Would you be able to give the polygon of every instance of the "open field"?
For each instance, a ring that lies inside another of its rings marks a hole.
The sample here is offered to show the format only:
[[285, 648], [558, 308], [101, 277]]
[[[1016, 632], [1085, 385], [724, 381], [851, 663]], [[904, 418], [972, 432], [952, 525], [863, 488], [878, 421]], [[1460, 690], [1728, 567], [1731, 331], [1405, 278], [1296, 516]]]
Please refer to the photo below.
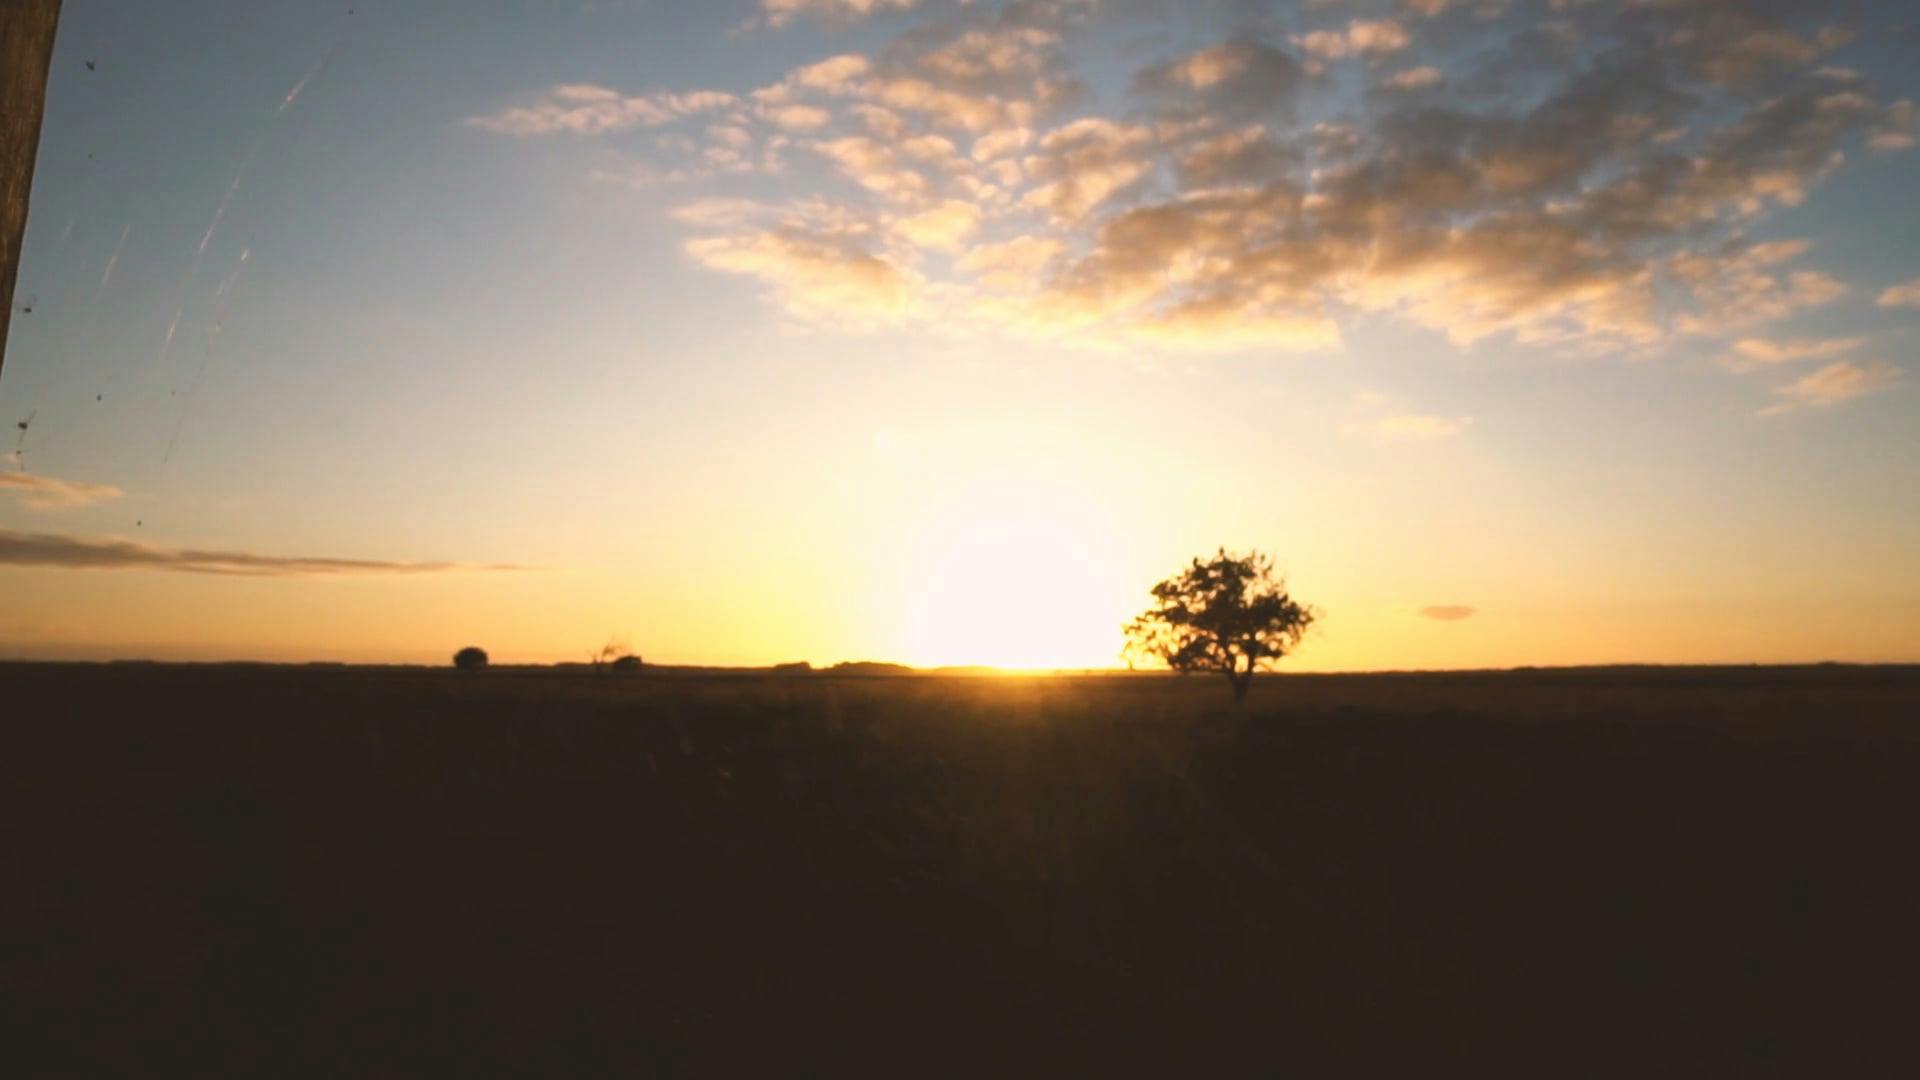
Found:
[[245, 667], [2, 665], [5, 1049], [11, 1075], [651, 1075], [1140, 1071], [1322, 1075], [1470, 1062], [1537, 1075], [1741, 1075], [1806, 1066], [1828, 1075], [1894, 1075], [1912, 1066], [1914, 826], [1920, 819], [1920, 668], [1614, 669], [1447, 675], [1274, 677], [1257, 683], [1242, 716], [1221, 679], [680, 676]]

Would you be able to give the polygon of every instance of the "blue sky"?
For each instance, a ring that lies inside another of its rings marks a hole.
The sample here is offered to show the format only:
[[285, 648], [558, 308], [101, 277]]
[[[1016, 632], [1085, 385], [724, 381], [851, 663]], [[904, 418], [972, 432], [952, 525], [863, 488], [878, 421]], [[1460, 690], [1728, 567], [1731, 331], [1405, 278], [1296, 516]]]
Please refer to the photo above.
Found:
[[1669, 2], [1332, 4], [787, 0], [735, 4], [587, 3], [72, 3], [63, 15], [23, 264], [0, 401], [16, 441], [0, 484], [0, 650], [20, 654], [435, 660], [470, 637], [509, 657], [567, 659], [614, 633], [660, 659], [747, 663], [874, 656], [928, 663], [1105, 664], [1152, 581], [1214, 545], [1269, 547], [1329, 619], [1303, 666], [1362, 667], [1646, 660], [1912, 659], [1920, 655], [1920, 449], [1912, 371], [1920, 298], [1918, 19], [1895, 5]]

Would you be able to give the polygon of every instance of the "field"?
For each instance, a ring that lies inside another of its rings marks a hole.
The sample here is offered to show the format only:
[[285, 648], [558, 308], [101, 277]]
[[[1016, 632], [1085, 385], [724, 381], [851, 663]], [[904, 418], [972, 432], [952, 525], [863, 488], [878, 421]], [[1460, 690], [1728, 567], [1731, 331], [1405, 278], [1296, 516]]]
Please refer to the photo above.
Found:
[[4, 1053], [12, 1076], [163, 1075], [291, 1076], [1134, 1073], [1213, 1075], [1440, 1073], [1459, 1065], [1524, 1075], [1911, 1075], [1920, 778], [1920, 668], [1609, 669], [1442, 675], [1284, 676], [1259, 681], [1241, 713], [1223, 681], [1131, 676], [1069, 678], [857, 677], [234, 667], [0, 665]]

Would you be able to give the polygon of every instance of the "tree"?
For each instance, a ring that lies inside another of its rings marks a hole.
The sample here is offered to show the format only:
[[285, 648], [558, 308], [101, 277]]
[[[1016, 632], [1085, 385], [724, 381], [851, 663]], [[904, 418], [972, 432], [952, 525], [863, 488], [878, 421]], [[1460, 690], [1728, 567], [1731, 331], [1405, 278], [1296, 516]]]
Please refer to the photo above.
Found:
[[590, 664], [596, 673], [628, 673], [639, 670], [642, 663], [641, 658], [622, 640], [616, 636], [610, 636], [607, 642], [597, 651], [590, 655]]
[[1237, 556], [1221, 548], [1211, 560], [1194, 559], [1188, 569], [1152, 587], [1155, 605], [1126, 625], [1129, 654], [1157, 658], [1177, 672], [1214, 671], [1228, 676], [1237, 702], [1243, 702], [1255, 671], [1269, 668], [1295, 648], [1319, 613], [1295, 601], [1273, 569], [1272, 558], [1257, 551]]
[[456, 668], [465, 671], [473, 671], [483, 669], [489, 665], [489, 656], [481, 647], [469, 646], [459, 650], [453, 657], [453, 663]]

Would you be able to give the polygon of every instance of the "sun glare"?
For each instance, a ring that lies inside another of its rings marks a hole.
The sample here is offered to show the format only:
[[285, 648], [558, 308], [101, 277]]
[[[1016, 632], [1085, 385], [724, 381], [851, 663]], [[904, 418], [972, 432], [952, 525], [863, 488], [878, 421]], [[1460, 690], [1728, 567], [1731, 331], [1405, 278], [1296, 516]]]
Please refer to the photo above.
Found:
[[966, 526], [942, 537], [928, 563], [930, 570], [915, 608], [906, 648], [911, 662], [924, 666], [986, 665], [1015, 670], [1114, 666], [1119, 644], [1119, 614], [1125, 593], [1110, 580], [1091, 537], [1070, 523], [1031, 517], [1010, 517]]

